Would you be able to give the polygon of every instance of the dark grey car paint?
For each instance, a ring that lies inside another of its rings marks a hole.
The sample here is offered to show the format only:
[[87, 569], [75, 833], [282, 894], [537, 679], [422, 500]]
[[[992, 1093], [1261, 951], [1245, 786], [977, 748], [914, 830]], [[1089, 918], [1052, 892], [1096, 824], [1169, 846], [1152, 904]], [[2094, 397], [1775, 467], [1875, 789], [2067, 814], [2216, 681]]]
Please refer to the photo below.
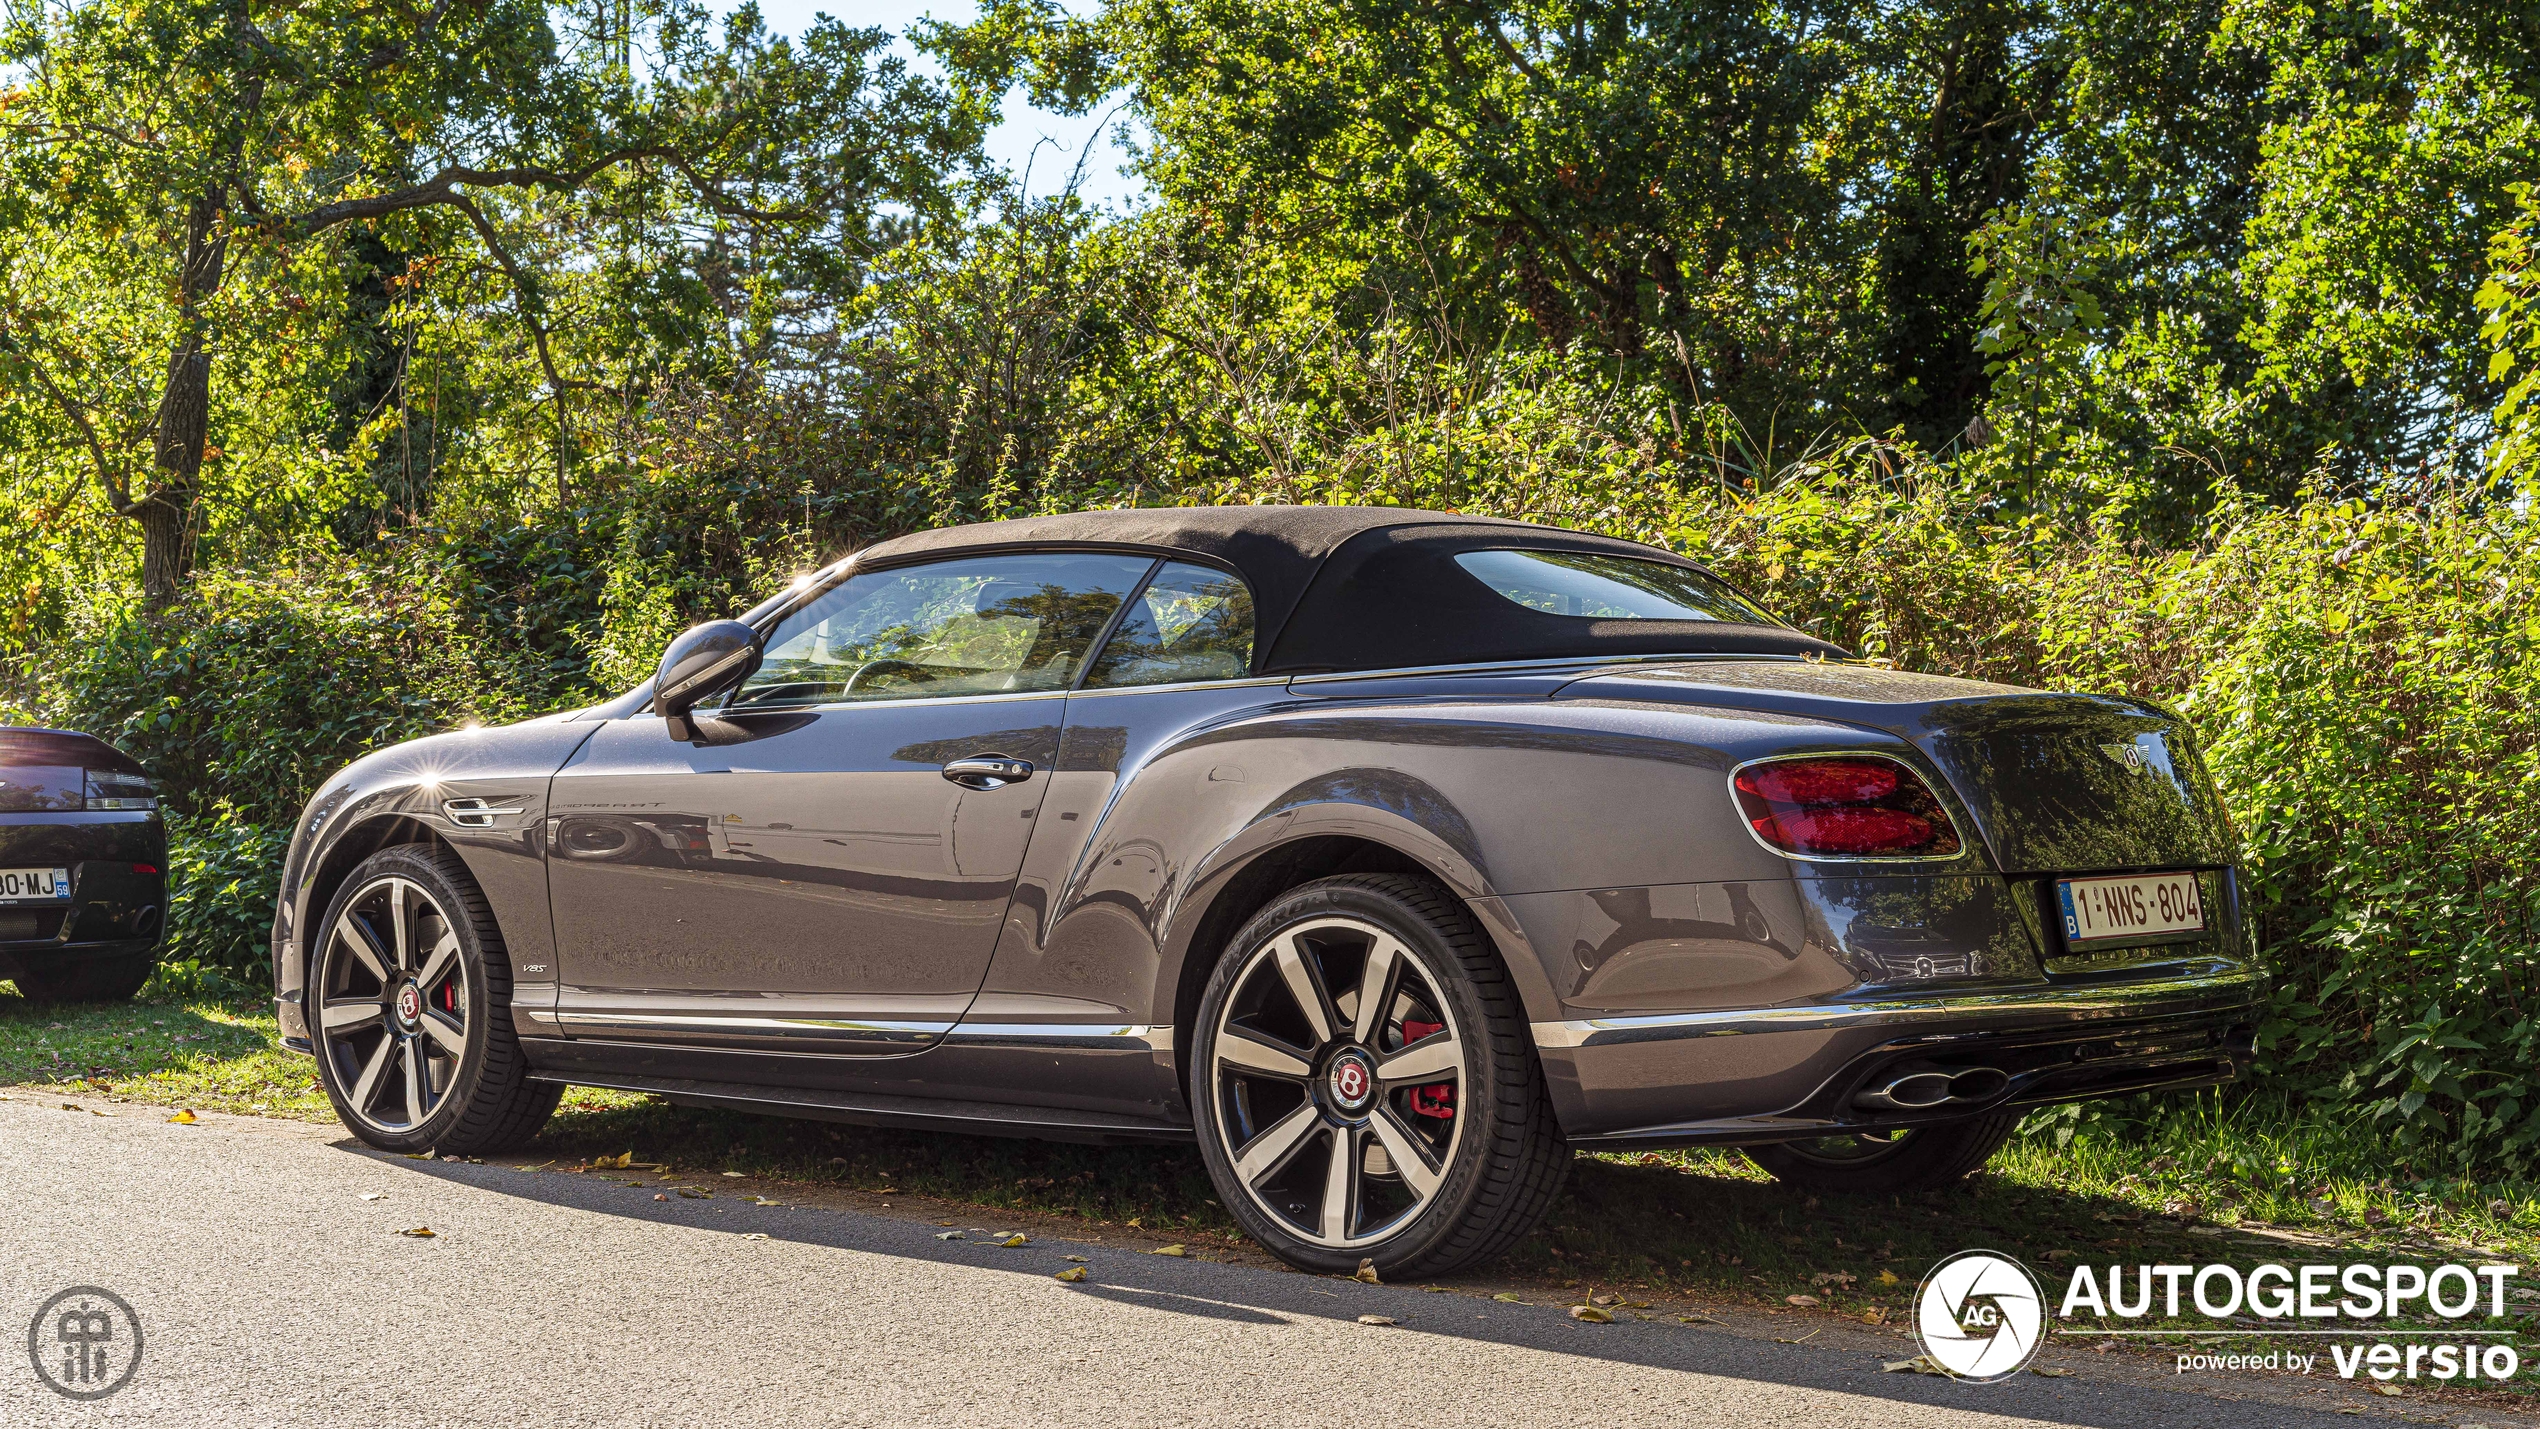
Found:
[[[1324, 838], [1372, 843], [1428, 871], [1466, 901], [1500, 950], [1535, 1031], [1564, 1131], [1582, 1143], [1764, 1139], [1847, 1122], [1821, 1108], [1843, 1071], [1909, 1035], [1920, 1046], [2196, 1019], [2192, 1032], [2145, 1044], [2180, 1082], [2231, 1074], [2223, 1027], [2257, 996], [2219, 805], [2180, 724], [2152, 706], [1813, 662], [1747, 658], [1322, 677], [823, 709], [766, 738], [706, 748], [671, 743], [631, 697], [585, 715], [420, 742], [361, 761], [320, 790], [285, 873], [285, 922], [300, 925], [388, 819], [411, 819], [452, 842], [485, 884], [509, 941], [532, 1063], [555, 1077], [828, 1115], [1092, 1136], [1183, 1133], [1175, 1031], [1191, 983], [1228, 929], [1209, 913], [1255, 862]], [[1730, 770], [1764, 754], [1875, 750], [1924, 771], [1968, 838], [1957, 857], [1894, 863], [1789, 860], [1750, 837], [1726, 789]], [[2205, 937], [2129, 953], [2114, 968], [2068, 958], [2046, 910], [2053, 874], [2197, 868], [2221, 917]], [[1033, 779], [975, 802], [931, 768], [992, 746], [1041, 766]], [[617, 819], [649, 838], [627, 862], [564, 856], [567, 823]], [[497, 829], [457, 829], [437, 810], [455, 793], [501, 797], [523, 810]], [[299, 969], [277, 930], [286, 1031], [296, 1036]], [[955, 852], [952, 835], [984, 814], [1013, 832]], [[800, 791], [811, 767], [831, 768], [839, 813]], [[2069, 1054], [2143, 1061], [2115, 1032]], [[2034, 1095], [2052, 1100], [2066, 1073], [2039, 1070]]]

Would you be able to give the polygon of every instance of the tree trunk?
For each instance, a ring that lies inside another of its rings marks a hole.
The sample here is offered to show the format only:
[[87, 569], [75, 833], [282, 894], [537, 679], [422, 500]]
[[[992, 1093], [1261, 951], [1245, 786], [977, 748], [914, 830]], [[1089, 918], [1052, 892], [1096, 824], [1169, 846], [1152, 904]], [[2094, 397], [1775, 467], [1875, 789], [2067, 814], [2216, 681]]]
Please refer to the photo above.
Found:
[[221, 283], [226, 238], [219, 229], [220, 195], [215, 189], [196, 197], [189, 214], [188, 241], [179, 286], [179, 330], [157, 415], [155, 451], [157, 477], [153, 489], [125, 512], [141, 523], [144, 535], [142, 579], [146, 607], [159, 610], [174, 600], [191, 568], [196, 496], [206, 448], [211, 367], [201, 307]]

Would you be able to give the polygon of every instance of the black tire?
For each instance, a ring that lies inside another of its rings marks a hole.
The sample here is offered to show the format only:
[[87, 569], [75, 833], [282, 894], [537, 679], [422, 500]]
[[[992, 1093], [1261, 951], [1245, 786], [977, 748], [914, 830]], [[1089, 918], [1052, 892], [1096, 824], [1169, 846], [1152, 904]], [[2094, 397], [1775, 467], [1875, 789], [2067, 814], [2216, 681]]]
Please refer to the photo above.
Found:
[[[302, 1004], [326, 1091], [344, 1125], [367, 1144], [390, 1151], [480, 1155], [507, 1149], [531, 1139], [557, 1107], [563, 1087], [532, 1081], [510, 1017], [509, 961], [499, 927], [485, 898], [457, 855], [442, 845], [411, 844], [388, 847], [366, 860], [346, 878], [312, 937]], [[428, 952], [418, 948], [407, 961], [430, 977], [429, 995], [449, 998], [447, 1010], [415, 997], [414, 1007], [442, 1020], [444, 1038], [400, 1017], [399, 988], [422, 983], [374, 931], [370, 954], [394, 964], [374, 995], [363, 986], [367, 964], [344, 940], [347, 915], [354, 915], [361, 931], [372, 930], [381, 898], [399, 894], [396, 883], [409, 885], [396, 917], [403, 917], [417, 891], [432, 905], [414, 924], [426, 934], [445, 932], [456, 942], [454, 966], [434, 972]], [[386, 1045], [386, 1061], [419, 1068], [421, 1116], [399, 1120], [378, 1111], [397, 1089], [366, 1075], [369, 1050]], [[380, 1003], [375, 1042], [365, 1042], [370, 1024], [356, 1023], [340, 1035], [326, 1021], [330, 1000], [354, 1010], [367, 996]], [[450, 1063], [445, 1081], [436, 1083], [431, 1069], [437, 1056]]]
[[[1297, 887], [1260, 911], [1230, 940], [1201, 999], [1188, 1074], [1202, 1153], [1222, 1200], [1247, 1235], [1290, 1264], [1315, 1272], [1353, 1272], [1367, 1259], [1387, 1278], [1443, 1275], [1498, 1255], [1533, 1228], [1554, 1205], [1572, 1159], [1554, 1114], [1520, 1001], [1492, 947], [1459, 901], [1426, 879], [1386, 874], [1338, 876]], [[1279, 940], [1287, 940], [1321, 997], [1321, 1012], [1309, 1015], [1279, 961]], [[1356, 1019], [1369, 964], [1380, 962], [1373, 1019]], [[1359, 1103], [1347, 1106], [1341, 1062], [1355, 1057]], [[1285, 1177], [1314, 1188], [1314, 1208], [1289, 1199], [1307, 1192], [1277, 1188]], [[1309, 1048], [1314, 1015], [1325, 1017], [1332, 1035]], [[1298, 1031], [1286, 1037], [1268, 1029], [1282, 1016]], [[1263, 1071], [1261, 1058], [1294, 1065]], [[1236, 1166], [1254, 1157], [1249, 1180]]]
[[113, 1002], [129, 1001], [149, 979], [157, 964], [155, 951], [56, 964], [51, 968], [22, 970], [15, 979], [19, 991], [30, 1001], [41, 1003]]
[[1957, 1181], [1981, 1167], [2009, 1139], [2022, 1116], [2018, 1111], [1996, 1111], [1950, 1123], [1919, 1128], [1889, 1139], [1869, 1137], [1826, 1138], [1819, 1141], [1780, 1143], [1746, 1148], [1747, 1157], [1782, 1183], [1806, 1191], [1852, 1195], [1884, 1195], [1937, 1188]]

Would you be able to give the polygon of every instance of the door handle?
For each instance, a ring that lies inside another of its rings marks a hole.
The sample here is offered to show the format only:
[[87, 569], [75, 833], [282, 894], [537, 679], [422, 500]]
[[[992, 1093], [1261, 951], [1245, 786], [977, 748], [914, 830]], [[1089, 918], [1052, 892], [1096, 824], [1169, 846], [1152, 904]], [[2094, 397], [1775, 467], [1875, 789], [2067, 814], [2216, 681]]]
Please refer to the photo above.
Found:
[[996, 754], [960, 758], [947, 763], [942, 767], [943, 776], [948, 780], [972, 789], [991, 790], [1027, 780], [1034, 774], [1036, 768], [1030, 761]]

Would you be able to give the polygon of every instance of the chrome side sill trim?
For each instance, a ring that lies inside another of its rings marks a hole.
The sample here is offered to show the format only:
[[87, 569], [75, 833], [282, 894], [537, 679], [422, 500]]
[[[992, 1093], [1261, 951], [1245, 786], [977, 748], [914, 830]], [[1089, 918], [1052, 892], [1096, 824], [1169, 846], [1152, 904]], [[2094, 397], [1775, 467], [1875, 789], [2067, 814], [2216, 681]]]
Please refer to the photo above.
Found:
[[1168, 1051], [1172, 1043], [1172, 1027], [1160, 1025], [1117, 1025], [1046, 1023], [1009, 1024], [964, 1023], [954, 1027], [944, 1040], [945, 1045], [959, 1047], [1023, 1046], [1039, 1050]]
[[2069, 985], [1953, 997], [1940, 996], [1754, 1009], [1734, 1009], [1537, 1022], [1530, 1025], [1538, 1049], [1567, 1049], [1722, 1036], [1905, 1024], [1923, 1021], [2034, 1017], [2084, 1020], [2148, 1014], [2170, 1003], [2252, 1002], [2264, 984], [2264, 974], [2252, 969], [2237, 969], [2130, 984]]
[[568, 1011], [555, 1016], [554, 1022], [570, 1034], [600, 1037], [637, 1035], [646, 1030], [725, 1036], [768, 1036], [810, 1043], [934, 1043], [956, 1024], [945, 1021], [704, 1016], [700, 1015], [624, 1012]]

